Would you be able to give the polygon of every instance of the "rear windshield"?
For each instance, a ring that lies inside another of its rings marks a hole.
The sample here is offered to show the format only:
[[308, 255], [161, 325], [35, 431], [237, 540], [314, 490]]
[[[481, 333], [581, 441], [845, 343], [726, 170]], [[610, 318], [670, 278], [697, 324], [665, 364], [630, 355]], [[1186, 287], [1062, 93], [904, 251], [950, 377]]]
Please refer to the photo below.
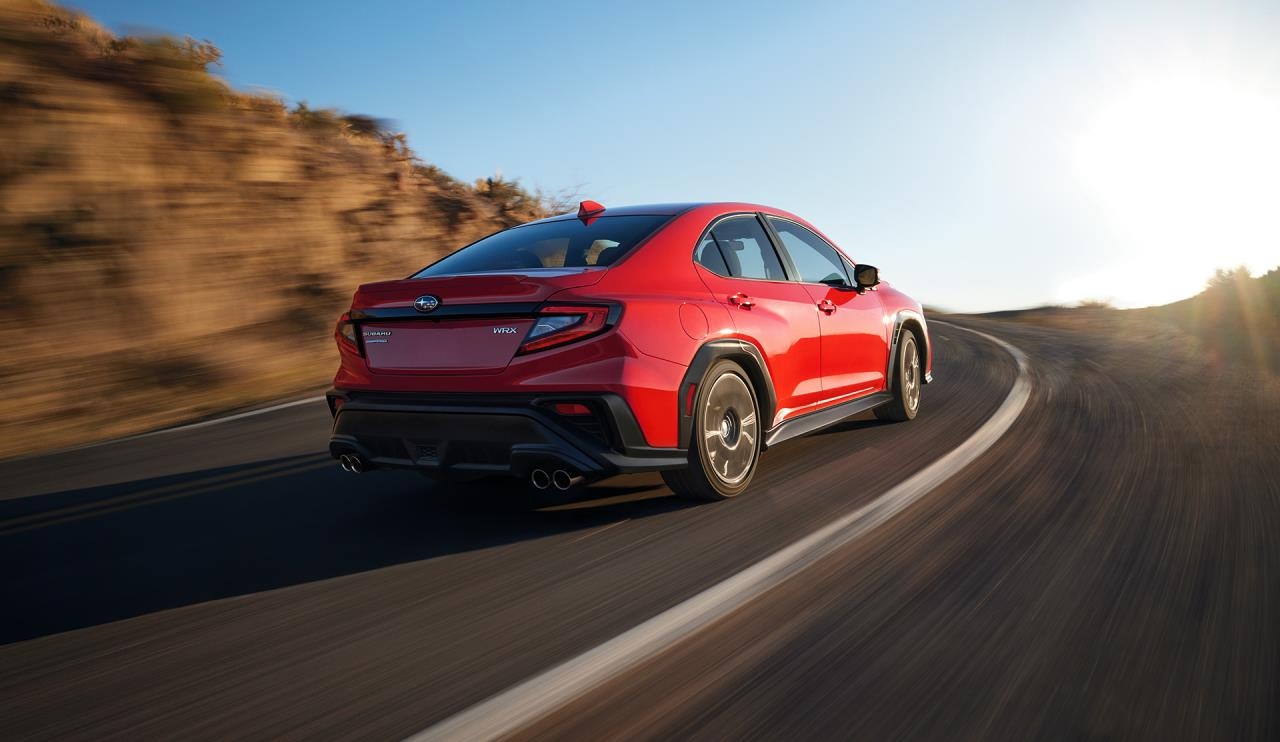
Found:
[[598, 217], [585, 224], [578, 218], [524, 225], [493, 234], [453, 253], [415, 274], [413, 278], [469, 273], [492, 272], [546, 268], [609, 266], [655, 231], [671, 217], [666, 215], [632, 215], [611, 217]]

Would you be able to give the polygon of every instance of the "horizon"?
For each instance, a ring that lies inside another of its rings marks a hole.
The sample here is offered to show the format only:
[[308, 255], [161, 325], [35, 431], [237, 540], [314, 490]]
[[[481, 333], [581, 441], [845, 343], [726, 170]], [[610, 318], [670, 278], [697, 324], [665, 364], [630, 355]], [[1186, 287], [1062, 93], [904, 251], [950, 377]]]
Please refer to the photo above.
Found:
[[[576, 4], [550, 16], [517, 4], [499, 10], [373, 3], [357, 14], [291, 1], [264, 7], [238, 1], [213, 7], [156, 2], [92, 0], [68, 3], [120, 34], [148, 30], [209, 40], [224, 52], [220, 75], [237, 89], [269, 89], [288, 101], [390, 119], [422, 158], [466, 182], [498, 174], [552, 192], [572, 191], [608, 205], [684, 201], [752, 201], [788, 209], [814, 223], [856, 259], [879, 266], [886, 278], [932, 306], [973, 313], [1104, 299], [1122, 308], [1166, 304], [1198, 294], [1217, 269], [1245, 265], [1256, 277], [1280, 264], [1280, 108], [1280, 8], [1264, 3], [1110, 3], [1002, 8], [990, 2], [962, 9], [915, 3], [883, 8], [816, 3], [800, 11], [763, 4], [648, 5], [641, 9]], [[982, 276], [982, 284], [955, 280], [966, 270]]]

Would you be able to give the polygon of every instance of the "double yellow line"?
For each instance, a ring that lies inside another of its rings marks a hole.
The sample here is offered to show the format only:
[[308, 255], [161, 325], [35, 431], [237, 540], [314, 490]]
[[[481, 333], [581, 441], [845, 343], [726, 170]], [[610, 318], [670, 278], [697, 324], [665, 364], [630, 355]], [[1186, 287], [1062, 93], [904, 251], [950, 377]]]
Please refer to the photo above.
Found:
[[0, 536], [7, 536], [41, 528], [77, 521], [172, 500], [324, 468], [333, 465], [330, 456], [317, 454], [289, 463], [271, 463], [236, 472], [231, 472], [207, 478], [150, 488], [75, 506], [59, 508], [0, 521]]

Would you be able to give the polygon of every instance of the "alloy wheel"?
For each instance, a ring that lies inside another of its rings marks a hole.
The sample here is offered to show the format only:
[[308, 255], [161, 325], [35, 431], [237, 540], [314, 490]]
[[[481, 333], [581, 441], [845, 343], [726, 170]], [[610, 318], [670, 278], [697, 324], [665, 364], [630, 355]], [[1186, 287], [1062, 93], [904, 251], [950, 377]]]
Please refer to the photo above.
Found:
[[708, 467], [720, 481], [732, 486], [742, 482], [750, 473], [758, 451], [759, 422], [752, 393], [744, 380], [734, 373], [725, 373], [717, 378], [706, 395], [702, 412], [702, 430]]

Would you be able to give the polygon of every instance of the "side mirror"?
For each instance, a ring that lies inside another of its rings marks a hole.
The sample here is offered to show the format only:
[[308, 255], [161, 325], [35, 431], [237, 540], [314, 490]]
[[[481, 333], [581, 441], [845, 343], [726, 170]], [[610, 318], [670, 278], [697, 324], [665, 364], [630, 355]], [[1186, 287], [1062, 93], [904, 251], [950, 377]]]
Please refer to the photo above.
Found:
[[854, 279], [858, 290], [863, 291], [867, 289], [872, 289], [880, 283], [878, 276], [878, 270], [875, 266], [863, 264], [858, 264], [854, 266]]

